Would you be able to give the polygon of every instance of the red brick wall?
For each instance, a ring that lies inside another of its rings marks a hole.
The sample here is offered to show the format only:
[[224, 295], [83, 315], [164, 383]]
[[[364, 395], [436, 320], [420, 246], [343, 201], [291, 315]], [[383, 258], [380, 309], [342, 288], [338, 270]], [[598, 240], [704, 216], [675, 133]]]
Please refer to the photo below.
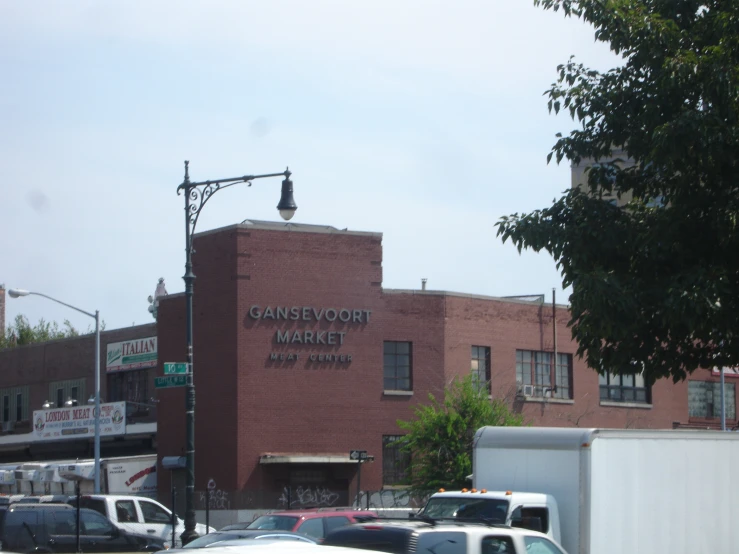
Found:
[[[572, 403], [515, 400], [515, 350], [552, 351], [552, 305], [423, 291], [382, 291], [382, 236], [369, 233], [319, 232], [314, 228], [265, 229], [258, 226], [239, 226], [197, 236], [195, 263], [195, 351], [197, 396], [196, 489], [201, 490], [212, 477], [220, 490], [280, 490], [290, 474], [285, 466], [259, 466], [259, 456], [269, 453], [347, 454], [350, 449], [363, 449], [376, 456], [376, 463], [363, 467], [362, 488], [379, 489], [382, 484], [382, 435], [399, 433], [397, 419], [411, 419], [413, 406], [426, 401], [430, 392], [440, 398], [447, 382], [470, 371], [470, 347], [474, 345], [491, 347], [493, 396], [505, 398], [533, 424], [562, 426], [671, 427], [673, 421], [687, 421], [687, 384], [658, 383], [653, 389], [654, 407], [600, 406], [598, 376], [574, 356]], [[383, 395], [383, 340], [413, 342], [413, 394], [409, 396]], [[250, 317], [251, 306], [369, 310], [369, 322], [353, 323], [281, 320]], [[178, 361], [184, 351], [184, 303], [180, 295], [160, 301], [160, 352]], [[182, 452], [182, 391], [165, 391], [159, 397], [171, 399], [171, 409], [160, 409], [160, 455]], [[309, 331], [346, 332], [342, 345], [276, 344], [276, 332]], [[575, 354], [565, 307], [557, 307], [558, 352]], [[351, 466], [331, 467], [328, 478], [354, 488], [355, 469]], [[352, 354], [352, 363], [319, 363], [309, 360], [312, 354]], [[270, 354], [297, 354], [297, 360], [270, 360]]]

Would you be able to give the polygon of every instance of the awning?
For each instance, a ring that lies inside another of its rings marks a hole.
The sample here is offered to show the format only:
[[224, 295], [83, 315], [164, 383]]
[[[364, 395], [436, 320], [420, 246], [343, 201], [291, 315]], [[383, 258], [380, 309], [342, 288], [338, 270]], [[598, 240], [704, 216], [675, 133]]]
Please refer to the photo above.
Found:
[[260, 464], [350, 464], [357, 463], [357, 460], [350, 459], [348, 454], [319, 454], [297, 453], [267, 453], [260, 456]]

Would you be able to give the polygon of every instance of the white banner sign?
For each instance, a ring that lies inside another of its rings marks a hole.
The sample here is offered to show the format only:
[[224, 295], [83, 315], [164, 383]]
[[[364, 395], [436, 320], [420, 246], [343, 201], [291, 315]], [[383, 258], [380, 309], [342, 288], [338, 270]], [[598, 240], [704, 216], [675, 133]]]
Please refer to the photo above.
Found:
[[119, 461], [111, 460], [107, 462], [107, 477], [108, 489], [110, 494], [126, 494], [157, 493], [157, 485], [156, 460], [127, 460]]
[[[66, 408], [60, 408], [44, 410], [37, 410], [33, 412], [33, 433], [39, 440], [53, 440], [76, 439], [94, 437], [95, 433], [94, 405]], [[125, 435], [126, 420], [125, 413], [125, 402], [114, 402], [100, 405], [101, 412], [100, 421], [100, 436]]]
[[106, 372], [110, 373], [118, 371], [148, 368], [157, 366], [157, 337], [149, 337], [145, 338], [107, 344], [107, 351]]

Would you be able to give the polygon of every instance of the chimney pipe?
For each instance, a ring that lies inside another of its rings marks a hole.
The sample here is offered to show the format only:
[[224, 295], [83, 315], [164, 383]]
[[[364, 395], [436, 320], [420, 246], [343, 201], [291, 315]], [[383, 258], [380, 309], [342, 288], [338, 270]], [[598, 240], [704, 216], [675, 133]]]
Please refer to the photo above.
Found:
[[427, 278], [423, 278], [421, 279], [422, 283], [422, 287], [421, 290], [423, 291], [427, 290], [426, 289]]

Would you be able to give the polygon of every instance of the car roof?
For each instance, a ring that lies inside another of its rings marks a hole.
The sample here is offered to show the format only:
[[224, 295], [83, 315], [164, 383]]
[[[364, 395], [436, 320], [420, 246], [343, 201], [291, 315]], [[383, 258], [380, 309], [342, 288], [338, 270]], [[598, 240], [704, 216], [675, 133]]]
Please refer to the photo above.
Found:
[[368, 510], [338, 509], [331, 509], [320, 508], [316, 509], [290, 510], [261, 514], [264, 516], [282, 516], [295, 517], [307, 519], [321, 517], [341, 516], [360, 517], [378, 517], [375, 512]]
[[253, 542], [285, 542], [287, 538], [291, 543], [293, 538], [295, 541], [315, 544], [319, 544], [317, 540], [309, 536], [296, 533], [275, 531], [270, 533], [264, 533], [251, 538], [247, 537], [224, 540], [219, 542], [218, 544], [223, 546], [234, 545], [252, 545]]
[[[355, 548], [326, 546], [300, 541], [272, 540], [265, 539], [237, 545], [213, 546], [207, 548], [208, 554], [243, 554], [246, 545], [248, 554], [358, 554]], [[185, 550], [175, 550], [175, 552], [188, 552]]]
[[346, 533], [355, 530], [365, 530], [393, 529], [399, 531], [406, 530], [420, 533], [444, 531], [462, 531], [473, 536], [489, 535], [492, 530], [513, 536], [519, 535], [524, 536], [547, 536], [544, 534], [536, 531], [499, 524], [475, 523], [467, 521], [463, 522], [451, 518], [428, 521], [420, 520], [376, 520], [372, 522], [357, 523], [344, 526], [333, 531], [329, 535]]

